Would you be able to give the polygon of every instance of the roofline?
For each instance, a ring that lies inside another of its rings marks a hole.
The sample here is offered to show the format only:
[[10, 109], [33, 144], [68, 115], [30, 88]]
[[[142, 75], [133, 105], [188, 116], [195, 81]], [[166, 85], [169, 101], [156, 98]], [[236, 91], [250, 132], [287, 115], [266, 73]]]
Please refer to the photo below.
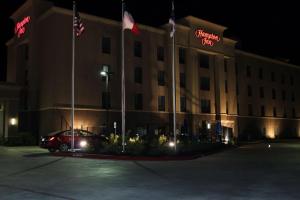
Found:
[[271, 62], [277, 64], [289, 66], [289, 67], [300, 68], [300, 66], [297, 65], [284, 62], [274, 59], [266, 57], [252, 53], [247, 52], [242, 50], [235, 49], [235, 53], [244, 55], [256, 58], [262, 60], [269, 62]]
[[[105, 24], [113, 25], [119, 27], [121, 27], [122, 23], [119, 21], [112, 20], [110, 19], [104, 18], [89, 14], [80, 12], [81, 19], [85, 19], [93, 21], [98, 21]], [[39, 20], [41, 20], [45, 17], [51, 14], [51, 12], [54, 12], [66, 15], [68, 15], [72, 16], [72, 11], [67, 9], [55, 6], [53, 6], [42, 15], [40, 16]], [[147, 30], [151, 32], [154, 32], [160, 34], [165, 34], [166, 32], [166, 31], [161, 29], [137, 23], [139, 24], [137, 24], [140, 30]]]
[[179, 18], [179, 22], [181, 20], [187, 19], [185, 20], [191, 21], [195, 21], [199, 23], [206, 24], [208, 26], [213, 27], [222, 31], [226, 30], [227, 28], [227, 27], [217, 24], [213, 23], [209, 21], [198, 18], [191, 15], [189, 15], [187, 16], [180, 19]]

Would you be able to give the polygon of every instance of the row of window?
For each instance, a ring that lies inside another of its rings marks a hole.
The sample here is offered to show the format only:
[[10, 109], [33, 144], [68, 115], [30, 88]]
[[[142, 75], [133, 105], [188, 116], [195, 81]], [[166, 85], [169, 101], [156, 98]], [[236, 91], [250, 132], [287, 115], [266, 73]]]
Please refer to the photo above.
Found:
[[[134, 95], [134, 109], [137, 110], [142, 110], [143, 108], [143, 94], [139, 93], [138, 93]], [[111, 108], [111, 102], [110, 93], [104, 92], [102, 94], [102, 107], [106, 109]], [[210, 113], [211, 111], [210, 104], [210, 100], [204, 99], [202, 99], [200, 103], [201, 103], [201, 112], [204, 113]], [[158, 96], [158, 111], [166, 111], [166, 106], [165, 96]], [[180, 99], [180, 111], [182, 112], [186, 112], [186, 98], [185, 96], [181, 96]]]
[[[253, 108], [252, 104], [248, 104], [248, 114], [249, 116], [253, 116]], [[264, 117], [266, 116], [265, 113], [265, 106], [263, 105], [261, 105], [260, 110], [260, 116]], [[277, 117], [277, 111], [276, 107], [273, 107], [273, 117]], [[292, 117], [295, 118], [296, 118], [296, 112], [295, 108], [292, 108]], [[286, 118], [287, 116], [287, 111], [285, 108], [283, 111], [283, 115], [282, 117]], [[238, 115], [239, 113], [239, 103], [237, 108], [238, 110]]]
[[[265, 74], [263, 70], [263, 68], [259, 68], [258, 77], [259, 80], [264, 80], [265, 76]], [[251, 68], [252, 69], [250, 65], [247, 65], [246, 68], [246, 76], [249, 78], [253, 77], [252, 76], [252, 72]], [[270, 79], [272, 82], [276, 82], [276, 76], [275, 72], [272, 71], [270, 74]], [[281, 83], [284, 84], [286, 83], [286, 78], [285, 74], [281, 74]], [[294, 78], [291, 74], [289, 78], [290, 85], [294, 85]], [[236, 69], [236, 74], [238, 71], [236, 67]]]
[[[259, 94], [260, 98], [264, 98], [265, 96], [265, 92], [264, 87], [260, 87], [259, 90]], [[248, 97], [252, 97], [253, 93], [252, 88], [249, 84], [247, 87], [247, 89]], [[285, 101], [286, 99], [286, 91], [284, 90], [282, 90], [281, 93], [282, 100]], [[272, 92], [272, 99], [276, 100], [276, 91], [273, 87]], [[295, 94], [293, 91], [291, 94], [291, 101], [294, 102], [295, 100]], [[239, 89], [237, 84], [236, 92], [237, 90], [237, 95], [239, 95]]]

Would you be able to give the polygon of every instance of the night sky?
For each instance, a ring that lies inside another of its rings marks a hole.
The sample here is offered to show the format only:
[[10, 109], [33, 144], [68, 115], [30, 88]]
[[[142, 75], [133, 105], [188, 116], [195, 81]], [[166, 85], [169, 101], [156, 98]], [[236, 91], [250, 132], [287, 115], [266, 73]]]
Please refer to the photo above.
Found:
[[[239, 41], [236, 48], [276, 59], [287, 60], [291, 63], [300, 65], [300, 37], [299, 22], [300, 16], [299, 7], [296, 2], [291, 0], [279, 1], [266, 1], [270, 3], [262, 3], [263, 1], [252, 0], [236, 1], [179, 0], [175, 0], [175, 10], [176, 20], [187, 15], [191, 15], [228, 27], [224, 34], [225, 36]], [[150, 1], [136, 0], [125, 0], [127, 9], [133, 16], [137, 23], [154, 26], [159, 26], [167, 22], [170, 15], [171, 5], [171, 0], [154, 0]], [[0, 23], [1, 27], [0, 36], [0, 80], [5, 80], [6, 56], [6, 51], [5, 42], [13, 36], [13, 30], [14, 24], [8, 17], [26, 0], [0, 0]], [[79, 0], [78, 5], [78, 11], [87, 13], [121, 21], [121, 0]], [[50, 0], [58, 6], [71, 9], [72, 5], [72, 0]]]

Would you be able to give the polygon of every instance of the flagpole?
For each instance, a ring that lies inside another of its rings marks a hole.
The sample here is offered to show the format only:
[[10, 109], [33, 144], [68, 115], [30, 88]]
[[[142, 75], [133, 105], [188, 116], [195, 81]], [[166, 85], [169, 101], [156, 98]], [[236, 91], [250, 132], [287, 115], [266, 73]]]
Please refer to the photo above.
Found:
[[[172, 42], [172, 80], [173, 98], [173, 125], [174, 143], [174, 149], [176, 152], [177, 147], [176, 130], [176, 94], [175, 73], [175, 32], [173, 33]], [[172, 2], [172, 11], [174, 15], [174, 2]]]
[[72, 136], [71, 147], [71, 151], [74, 152], [74, 80], [75, 62], [75, 29], [74, 25], [75, 13], [76, 5], [74, 0], [73, 3], [73, 14], [72, 31], [72, 84], [71, 105], [71, 130]]
[[121, 85], [122, 91], [121, 90], [122, 98], [121, 96], [122, 118], [122, 152], [125, 152], [125, 126], [126, 128], [125, 123], [125, 88], [125, 70], [124, 53], [124, 31], [123, 27], [124, 13], [124, 0], [122, 0], [122, 23], [121, 32], [122, 30], [121, 39], [121, 43], [122, 47], [121, 48], [122, 53], [121, 51], [122, 59], [122, 81]]

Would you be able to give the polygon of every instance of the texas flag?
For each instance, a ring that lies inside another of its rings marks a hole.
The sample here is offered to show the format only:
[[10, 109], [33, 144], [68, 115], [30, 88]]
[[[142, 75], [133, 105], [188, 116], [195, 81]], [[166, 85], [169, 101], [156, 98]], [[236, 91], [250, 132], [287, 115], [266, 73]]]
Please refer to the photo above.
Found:
[[123, 30], [128, 29], [132, 30], [130, 31], [137, 35], [138, 34], [140, 33], [136, 23], [135, 23], [133, 18], [131, 14], [129, 12], [125, 11], [124, 13], [123, 20]]

